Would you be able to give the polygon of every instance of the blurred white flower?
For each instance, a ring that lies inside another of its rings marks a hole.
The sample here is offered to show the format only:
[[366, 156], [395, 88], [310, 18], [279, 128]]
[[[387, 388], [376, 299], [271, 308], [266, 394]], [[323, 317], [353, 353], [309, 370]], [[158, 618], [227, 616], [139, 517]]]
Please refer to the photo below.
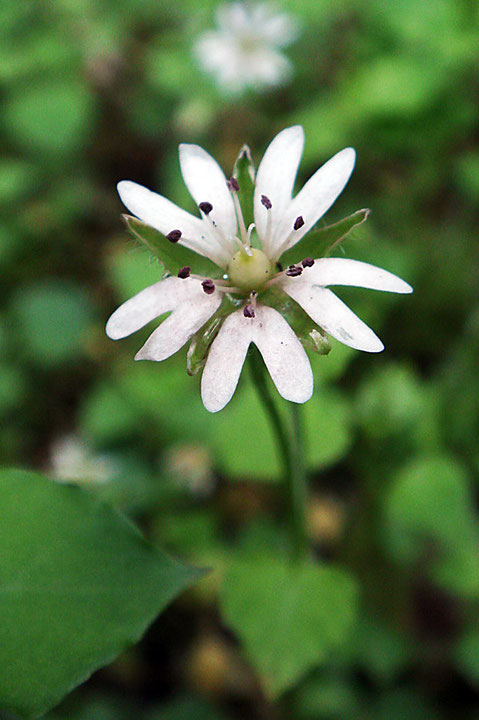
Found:
[[212, 462], [211, 457], [206, 447], [195, 444], [181, 444], [168, 449], [165, 455], [163, 470], [172, 477], [178, 486], [186, 488], [192, 495], [200, 498], [208, 496], [213, 491], [215, 482], [212, 466]]
[[204, 70], [212, 74], [223, 89], [232, 93], [240, 93], [248, 88], [258, 89], [283, 83], [292, 75], [292, 65], [280, 50], [293, 42], [298, 34], [297, 24], [291, 16], [285, 13], [280, 13], [267, 3], [252, 4], [240, 2], [219, 5], [216, 12], [218, 30], [206, 32], [199, 37], [194, 47], [194, 51], [199, 63]]
[[116, 465], [112, 459], [105, 455], [97, 455], [85, 442], [75, 435], [66, 435], [52, 443], [50, 451], [50, 460], [51, 472], [55, 479], [62, 482], [104, 483], [112, 479], [116, 471]]
[[[171, 242], [180, 244], [208, 258], [218, 266], [218, 277], [213, 279], [191, 274], [191, 267], [182, 268], [176, 277], [171, 276], [143, 290], [116, 310], [107, 323], [106, 332], [113, 340], [126, 337], [166, 312], [171, 313], [153, 333], [137, 354], [136, 359], [160, 361], [174, 354], [216, 313], [226, 295], [235, 299], [208, 352], [201, 383], [202, 398], [207, 411], [220, 411], [230, 400], [236, 388], [249, 345], [255, 343], [280, 394], [287, 400], [303, 404], [313, 392], [313, 376], [308, 358], [301, 342], [281, 313], [265, 301], [262, 294], [273, 286], [289, 296], [328, 334], [350, 347], [369, 352], [380, 352], [383, 348], [382, 342], [328, 287], [332, 285], [347, 285], [407, 294], [413, 289], [393, 274], [369, 264], [344, 258], [306, 258], [284, 270], [278, 264], [281, 255], [298, 243], [330, 207], [345, 187], [355, 164], [355, 151], [351, 148], [343, 149], [316, 171], [296, 196], [291, 197], [304, 143], [303, 127], [295, 126], [280, 132], [268, 147], [257, 172], [254, 193], [254, 224], [246, 229], [238, 195], [239, 186], [236, 179], [227, 180], [217, 162], [198, 145], [181, 144], [179, 149], [180, 165], [184, 180], [201, 213], [201, 219], [181, 209], [163, 197], [133, 182], [123, 181], [117, 186], [121, 199], [133, 214], [165, 235]], [[254, 229], [261, 249], [252, 246], [251, 236]]]

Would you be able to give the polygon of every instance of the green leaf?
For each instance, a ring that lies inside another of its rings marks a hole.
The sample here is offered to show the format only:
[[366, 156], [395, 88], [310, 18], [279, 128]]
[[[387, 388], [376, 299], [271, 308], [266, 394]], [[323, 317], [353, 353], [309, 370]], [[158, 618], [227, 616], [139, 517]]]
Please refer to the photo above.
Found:
[[26, 196], [38, 189], [39, 181], [39, 173], [37, 168], [32, 164], [23, 160], [12, 158], [4, 158], [0, 170], [0, 204], [4, 206], [7, 211], [11, 210], [11, 204], [21, 201]]
[[425, 388], [411, 368], [407, 366], [391, 363], [373, 369], [365, 378], [359, 388], [356, 411], [359, 424], [363, 427], [366, 433], [377, 440], [393, 434], [408, 433], [418, 423], [425, 412]]
[[88, 437], [92, 437], [99, 443], [124, 442], [126, 438], [137, 435], [141, 430], [141, 416], [133, 400], [128, 396], [110, 380], [101, 380], [84, 396], [80, 411], [80, 423], [83, 433]]
[[309, 670], [326, 659], [328, 653], [345, 641], [356, 614], [357, 595], [355, 583], [345, 571], [337, 568], [328, 568], [305, 563], [294, 566], [276, 555], [236, 559], [226, 571], [220, 599], [222, 613], [225, 621], [238, 635], [246, 652], [259, 674], [264, 688], [269, 697], [276, 697], [296, 683]]
[[201, 571], [186, 567], [148, 544], [138, 531], [123, 516], [88, 493], [76, 488], [58, 484], [38, 474], [17, 470], [7, 470], [0, 473], [0, 545], [2, 549], [2, 563], [0, 573], [0, 624], [2, 628], [2, 641], [0, 645], [0, 706], [28, 718], [38, 717], [58, 702], [68, 692], [87, 678], [95, 670], [113, 660], [127, 645], [138, 640], [152, 621], [178, 593], [200, 577]]
[[57, 160], [61, 160], [82, 150], [89, 137], [95, 121], [95, 109], [92, 97], [86, 85], [80, 82], [74, 77], [59, 80], [50, 80], [44, 83], [33, 83], [18, 87], [6, 100], [5, 113], [5, 123], [10, 135], [30, 152], [32, 149], [52, 156]]
[[18, 330], [22, 343], [23, 352], [36, 364], [51, 367], [65, 362], [77, 356], [84, 349], [88, 330], [93, 320], [93, 310], [91, 300], [84, 288], [68, 281], [58, 280], [47, 280], [18, 290], [13, 300], [12, 310], [18, 322]]
[[346, 651], [348, 664], [358, 667], [378, 684], [387, 685], [400, 675], [410, 663], [414, 648], [405, 633], [401, 633], [372, 615], [365, 614], [358, 622], [352, 635], [350, 646]]
[[[211, 447], [214, 451], [219, 468], [231, 478], [280, 479], [282, 470], [277, 444], [271, 430], [270, 423], [249, 376], [248, 367], [242, 371], [245, 376], [240, 390], [226, 408], [216, 415], [211, 416], [205, 421]], [[343, 456], [350, 443], [350, 417], [348, 405], [337, 392], [317, 386], [312, 398], [303, 406], [304, 422], [306, 437], [307, 466], [312, 469], [317, 469], [331, 464]], [[286, 403], [277, 395], [277, 390], [268, 379], [281, 413], [287, 413]], [[249, 428], [254, 418], [254, 432], [248, 433], [246, 440], [239, 428]], [[320, 358], [326, 363], [328, 358]]]
[[347, 675], [325, 669], [312, 674], [300, 685], [294, 695], [295, 720], [343, 720], [347, 718], [359, 718], [364, 717], [361, 712], [360, 694], [358, 689]]
[[386, 495], [383, 518], [384, 537], [389, 551], [398, 561], [408, 563], [428, 560], [428, 567], [436, 582], [458, 595], [477, 597], [479, 593], [479, 578], [477, 574], [477, 546], [479, 539], [479, 529], [475, 517], [473, 500], [469, 485], [469, 479], [463, 467], [452, 458], [445, 456], [434, 456], [416, 459], [399, 472]]
[[171, 243], [161, 232], [132, 216], [123, 213], [122, 217], [125, 222], [130, 233], [157, 257], [163, 266], [166, 273], [176, 275], [181, 267], [189, 266], [194, 273], [210, 277], [217, 277], [220, 271], [219, 267], [208, 259], [177, 243]]
[[280, 259], [283, 266], [293, 264], [306, 257], [318, 258], [329, 255], [344, 239], [352, 230], [366, 221], [370, 213], [370, 209], [362, 209], [343, 219], [338, 222], [320, 229], [313, 230], [305, 235], [301, 241], [283, 254]]
[[252, 160], [250, 148], [244, 144], [235, 162], [233, 173], [233, 177], [238, 181], [239, 189], [237, 193], [240, 203], [246, 227], [247, 229], [254, 220], [254, 207], [253, 203], [254, 195], [256, 171]]

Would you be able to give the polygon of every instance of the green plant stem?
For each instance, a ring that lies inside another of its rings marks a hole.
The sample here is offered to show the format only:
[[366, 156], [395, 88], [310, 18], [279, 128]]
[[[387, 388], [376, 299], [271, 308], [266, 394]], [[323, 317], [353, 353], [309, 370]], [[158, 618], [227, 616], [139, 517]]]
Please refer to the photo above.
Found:
[[252, 348], [250, 355], [250, 364], [253, 380], [260, 399], [267, 413], [277, 440], [284, 466], [286, 494], [286, 499], [290, 517], [294, 557], [298, 560], [306, 555], [307, 548], [306, 516], [305, 511], [307, 495], [307, 482], [304, 458], [304, 441], [300, 406], [295, 403], [288, 403], [291, 408], [291, 427], [288, 428], [276, 405], [267, 382], [266, 371], [262, 358], [256, 348]]

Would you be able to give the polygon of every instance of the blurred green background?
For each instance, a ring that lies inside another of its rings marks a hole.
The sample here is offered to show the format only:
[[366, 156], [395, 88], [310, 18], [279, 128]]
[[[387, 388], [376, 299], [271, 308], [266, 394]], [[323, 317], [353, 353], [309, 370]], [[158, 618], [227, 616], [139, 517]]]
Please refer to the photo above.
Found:
[[[142, 644], [99, 673], [48, 717], [78, 720], [225, 720], [239, 718], [317, 720], [478, 720], [479, 590], [477, 503], [479, 460], [479, 249], [479, 4], [474, 0], [338, 0], [284, 0], [280, 7], [293, 15], [301, 29], [299, 40], [285, 50], [295, 69], [291, 84], [229, 98], [197, 67], [191, 48], [198, 35], [213, 26], [215, 2], [151, 0], [35, 0], [0, 4], [0, 127], [2, 158], [0, 165], [0, 458], [2, 465], [35, 468], [91, 487], [132, 516], [154, 539], [176, 555], [216, 569], [209, 578], [174, 604], [149, 632]], [[305, 125], [306, 143], [299, 182], [347, 144], [357, 148], [358, 162], [349, 186], [326, 217], [331, 223], [360, 208], [372, 207], [372, 216], [345, 242], [346, 255], [385, 267], [413, 284], [416, 293], [406, 298], [352, 289], [338, 293], [381, 335], [387, 350], [378, 356], [358, 353], [335, 343], [329, 356], [313, 358], [316, 392], [305, 408], [311, 487], [309, 531], [317, 556], [342, 568], [359, 587], [351, 631], [274, 704], [265, 698], [251, 659], [218, 614], [218, 590], [223, 574], [242, 553], [281, 548], [285, 531], [284, 511], [278, 499], [279, 464], [270, 431], [245, 369], [238, 393], [226, 410], [212, 417], [201, 407], [197, 379], [186, 376], [184, 350], [162, 364], [132, 362], [146, 331], [118, 344], [106, 339], [103, 326], [111, 311], [138, 290], [159, 279], [159, 267], [127, 235], [118, 217], [123, 210], [114, 186], [121, 178], [137, 181], [192, 209], [176, 160], [180, 141], [202, 144], [229, 173], [242, 142], [250, 144], [256, 164], [276, 131], [296, 122]]]

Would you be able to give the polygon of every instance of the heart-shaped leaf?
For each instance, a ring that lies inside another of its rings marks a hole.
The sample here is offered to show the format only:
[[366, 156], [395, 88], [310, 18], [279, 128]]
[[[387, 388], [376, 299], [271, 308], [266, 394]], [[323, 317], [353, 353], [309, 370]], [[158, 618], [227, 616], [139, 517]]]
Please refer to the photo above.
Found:
[[185, 566], [149, 545], [133, 525], [115, 510], [79, 488], [58, 484], [34, 473], [17, 470], [5, 470], [0, 473], [0, 544], [2, 560], [0, 568], [0, 707], [15, 712], [26, 718], [38, 717], [60, 701], [65, 694], [82, 682], [96, 669], [110, 662], [129, 644], [137, 640], [156, 616], [179, 593], [201, 575], [202, 571]]
[[345, 640], [356, 614], [357, 595], [355, 583], [349, 575], [341, 569], [314, 565], [306, 562], [294, 566], [278, 556], [239, 558], [226, 571], [220, 600], [223, 617], [228, 625], [237, 633], [251, 661], [258, 671], [265, 690], [270, 697], [275, 697], [294, 685], [306, 672], [325, 659], [329, 651], [337, 647]]

